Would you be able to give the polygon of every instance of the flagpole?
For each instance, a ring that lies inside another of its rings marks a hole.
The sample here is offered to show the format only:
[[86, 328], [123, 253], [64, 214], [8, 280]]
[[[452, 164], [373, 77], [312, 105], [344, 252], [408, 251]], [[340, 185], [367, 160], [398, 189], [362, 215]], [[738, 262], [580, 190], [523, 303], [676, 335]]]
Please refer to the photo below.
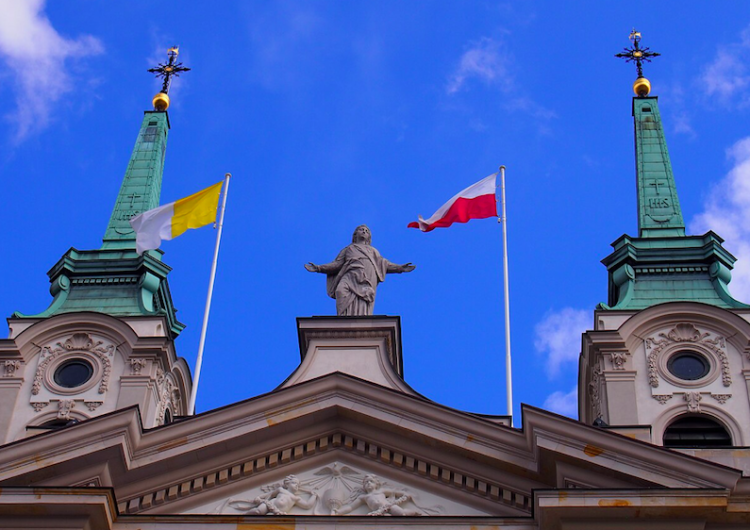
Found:
[[511, 417], [511, 426], [513, 411], [512, 387], [511, 352], [510, 325], [509, 290], [508, 267], [507, 224], [505, 186], [505, 165], [499, 167], [501, 179], [501, 194], [502, 216], [499, 220], [502, 225], [503, 247], [503, 269], [504, 291], [505, 324], [506, 374], [507, 410], [507, 415]]
[[222, 203], [218, 223], [214, 225], [217, 230], [217, 234], [215, 247], [209, 282], [207, 297], [196, 362], [195, 375], [189, 401], [187, 412], [188, 415], [193, 415], [194, 413], [196, 399], [202, 364], [202, 360], [208, 323], [214, 283], [218, 259], [226, 203], [229, 183], [231, 177], [231, 173], [226, 173], [224, 181]]

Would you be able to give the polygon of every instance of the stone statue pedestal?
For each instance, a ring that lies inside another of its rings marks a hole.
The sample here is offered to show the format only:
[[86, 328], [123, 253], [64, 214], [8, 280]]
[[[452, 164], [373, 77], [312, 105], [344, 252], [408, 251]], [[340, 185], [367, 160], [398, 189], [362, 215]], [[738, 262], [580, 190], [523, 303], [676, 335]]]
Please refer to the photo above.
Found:
[[284, 388], [337, 372], [414, 395], [416, 393], [403, 381], [400, 316], [363, 316], [351, 317], [319, 316], [319, 317], [298, 317], [297, 323], [301, 357], [301, 364], [280, 387]]

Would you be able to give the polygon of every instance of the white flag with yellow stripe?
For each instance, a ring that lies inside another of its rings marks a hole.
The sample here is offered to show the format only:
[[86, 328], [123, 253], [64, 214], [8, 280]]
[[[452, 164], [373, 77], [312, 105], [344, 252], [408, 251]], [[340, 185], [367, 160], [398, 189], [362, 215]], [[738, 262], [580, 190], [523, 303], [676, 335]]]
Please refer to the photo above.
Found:
[[158, 249], [162, 240], [170, 240], [180, 235], [190, 228], [198, 228], [215, 222], [223, 181], [220, 182], [190, 196], [145, 212], [131, 219], [130, 223], [136, 233], [136, 250], [139, 255], [147, 250]]

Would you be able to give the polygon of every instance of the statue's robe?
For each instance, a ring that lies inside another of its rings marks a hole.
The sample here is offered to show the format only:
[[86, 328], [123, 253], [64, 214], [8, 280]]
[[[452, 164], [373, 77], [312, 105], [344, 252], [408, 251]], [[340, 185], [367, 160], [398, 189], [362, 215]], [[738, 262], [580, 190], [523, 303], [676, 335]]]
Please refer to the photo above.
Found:
[[400, 272], [400, 267], [383, 258], [375, 248], [369, 245], [358, 243], [353, 243], [341, 250], [335, 260], [330, 263], [319, 266], [319, 272], [327, 274], [327, 289], [328, 295], [336, 300], [337, 314], [342, 316], [372, 315], [377, 285], [384, 280], [387, 272]]

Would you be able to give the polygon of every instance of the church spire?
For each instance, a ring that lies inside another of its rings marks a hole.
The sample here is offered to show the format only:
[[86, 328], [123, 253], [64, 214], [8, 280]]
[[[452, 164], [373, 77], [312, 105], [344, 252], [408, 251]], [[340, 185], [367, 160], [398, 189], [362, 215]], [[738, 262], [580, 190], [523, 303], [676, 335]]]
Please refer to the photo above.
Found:
[[651, 84], [643, 75], [643, 64], [660, 55], [640, 46], [641, 34], [633, 30], [630, 36], [632, 46], [615, 55], [635, 63], [638, 76], [634, 83], [633, 113], [635, 130], [636, 172], [639, 238], [623, 235], [613, 243], [614, 252], [603, 260], [609, 272], [609, 291], [608, 304], [599, 304], [600, 309], [639, 310], [662, 303], [677, 301], [694, 301], [725, 308], [746, 308], [750, 307], [732, 298], [728, 288], [735, 259], [722, 245], [723, 240], [713, 232], [698, 236], [686, 236], [684, 224], [656, 97], [649, 97]]
[[640, 46], [641, 34], [634, 29], [630, 34], [631, 46], [614, 56], [636, 63], [637, 77], [633, 85], [633, 89], [637, 96], [633, 98], [633, 111], [635, 134], [639, 236], [644, 238], [653, 237], [677, 237], [685, 235], [685, 228], [660, 115], [657, 97], [648, 97], [651, 87], [649, 80], [643, 76], [643, 63], [660, 54]]
[[148, 71], [164, 79], [162, 90], [153, 97], [154, 110], [145, 112], [137, 139], [129, 161], [113, 211], [104, 236], [102, 248], [135, 249], [135, 234], [129, 223], [130, 219], [143, 212], [157, 207], [159, 204], [167, 140], [170, 127], [167, 109], [170, 103], [168, 94], [172, 77], [190, 69], [175, 61], [179, 53], [179, 47], [173, 47], [168, 50], [168, 61]]
[[66, 313], [94, 312], [122, 318], [141, 317], [164, 317], [166, 333], [173, 339], [185, 328], [177, 319], [167, 279], [170, 268], [161, 261], [162, 252], [150, 251], [140, 256], [136, 253], [135, 234], [129, 222], [132, 217], [159, 205], [169, 121], [167, 110], [169, 103], [168, 93], [172, 77], [190, 69], [175, 61], [179, 50], [175, 47], [168, 51], [170, 60], [149, 71], [164, 79], [162, 90], [153, 97], [154, 110], [146, 111], [101, 247], [96, 250], [78, 250], [72, 247], [48, 273], [51, 282], [50, 291], [54, 298], [49, 307], [40, 313], [32, 315], [15, 312], [12, 318], [25, 319], [47, 318]]

